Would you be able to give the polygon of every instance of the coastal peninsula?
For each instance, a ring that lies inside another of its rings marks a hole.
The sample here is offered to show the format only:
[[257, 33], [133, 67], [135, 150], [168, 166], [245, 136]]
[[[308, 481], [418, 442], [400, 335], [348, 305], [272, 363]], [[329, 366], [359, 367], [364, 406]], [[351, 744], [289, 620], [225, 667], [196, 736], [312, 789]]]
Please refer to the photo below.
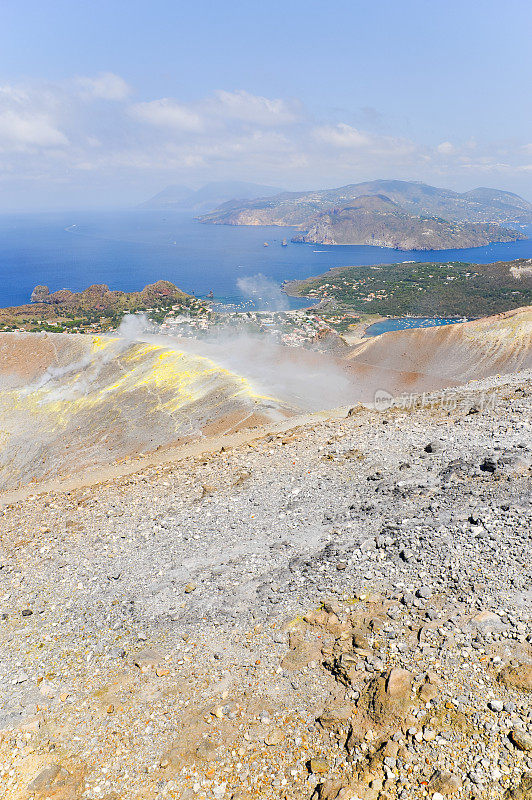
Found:
[[490, 264], [473, 264], [465, 262], [437, 263], [407, 262], [369, 266], [350, 266], [334, 268], [321, 275], [298, 281], [287, 282], [283, 288], [290, 295], [318, 301], [321, 313], [338, 314], [348, 311], [386, 316], [414, 315], [479, 317], [503, 312], [532, 303], [532, 259], [521, 259]]

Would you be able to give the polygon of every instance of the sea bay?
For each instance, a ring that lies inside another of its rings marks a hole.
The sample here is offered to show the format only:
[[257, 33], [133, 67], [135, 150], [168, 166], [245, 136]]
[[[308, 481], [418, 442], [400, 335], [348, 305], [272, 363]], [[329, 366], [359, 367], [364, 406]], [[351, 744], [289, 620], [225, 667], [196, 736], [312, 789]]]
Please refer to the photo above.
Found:
[[[61, 288], [80, 290], [94, 283], [105, 283], [114, 289], [133, 291], [159, 279], [170, 280], [185, 291], [204, 297], [212, 290], [216, 300], [225, 303], [237, 303], [244, 298], [236, 283], [241, 278], [262, 274], [278, 285], [286, 280], [310, 277], [338, 266], [391, 263], [406, 261], [458, 261], [481, 263], [532, 257], [532, 239], [469, 249], [430, 251], [399, 251], [388, 248], [364, 246], [334, 246], [290, 243], [293, 229], [277, 227], [202, 225], [190, 215], [168, 211], [127, 210], [108, 212], [74, 212], [0, 215], [0, 306], [17, 305], [28, 302], [35, 284], [47, 284], [51, 291]], [[291, 307], [303, 306], [306, 301], [290, 298]], [[288, 240], [287, 247], [281, 246], [284, 238]]]

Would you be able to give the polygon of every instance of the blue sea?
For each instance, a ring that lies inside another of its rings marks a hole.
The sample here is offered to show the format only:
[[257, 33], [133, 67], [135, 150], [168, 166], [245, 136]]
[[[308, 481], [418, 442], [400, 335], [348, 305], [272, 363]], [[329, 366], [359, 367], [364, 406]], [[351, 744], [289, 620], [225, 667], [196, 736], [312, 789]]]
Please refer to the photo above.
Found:
[[373, 324], [366, 328], [365, 332], [365, 336], [376, 336], [384, 333], [413, 328], [425, 328], [453, 324], [466, 321], [466, 318], [448, 317], [449, 318], [435, 317], [401, 317], [382, 320]]
[[[120, 212], [77, 212], [7, 215], [0, 216], [0, 306], [17, 305], [28, 302], [35, 284], [46, 284], [51, 291], [61, 288], [80, 290], [93, 283], [107, 283], [111, 288], [128, 291], [137, 290], [158, 279], [170, 280], [185, 291], [204, 297], [212, 290], [217, 301], [224, 303], [239, 303], [244, 297], [237, 285], [238, 279], [261, 273], [279, 286], [286, 279], [306, 278], [336, 266], [390, 263], [405, 261], [466, 261], [481, 263], [532, 257], [532, 239], [465, 250], [428, 251], [403, 251], [365, 246], [332, 246], [291, 243], [292, 229], [275, 227], [245, 227], [202, 225], [189, 214], [166, 211], [129, 210]], [[308, 302], [290, 298], [290, 307], [300, 307]], [[280, 245], [284, 237], [288, 240], [287, 248]]]

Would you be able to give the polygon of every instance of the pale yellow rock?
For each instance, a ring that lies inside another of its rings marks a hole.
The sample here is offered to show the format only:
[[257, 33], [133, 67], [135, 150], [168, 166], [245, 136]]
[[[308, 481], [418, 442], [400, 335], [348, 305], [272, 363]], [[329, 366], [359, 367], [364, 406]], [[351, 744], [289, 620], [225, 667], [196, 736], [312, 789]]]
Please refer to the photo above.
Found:
[[270, 746], [274, 746], [279, 744], [283, 741], [284, 737], [283, 732], [278, 728], [272, 728], [267, 734], [264, 740], [266, 744]]

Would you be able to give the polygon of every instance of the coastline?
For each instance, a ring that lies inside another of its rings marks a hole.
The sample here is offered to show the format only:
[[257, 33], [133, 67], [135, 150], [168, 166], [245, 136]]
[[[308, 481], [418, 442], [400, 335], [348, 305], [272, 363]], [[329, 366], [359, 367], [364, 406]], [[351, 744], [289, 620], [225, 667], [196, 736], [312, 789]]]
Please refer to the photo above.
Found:
[[371, 315], [374, 321], [412, 319], [403, 327], [416, 327], [412, 322], [420, 319], [421, 327], [430, 326], [430, 319], [435, 325], [451, 324], [508, 311], [532, 303], [532, 260], [520, 258], [509, 261], [499, 261], [481, 265], [465, 261], [439, 262], [405, 261], [388, 264], [374, 264], [334, 267], [308, 278], [283, 282], [283, 290], [287, 295], [306, 299], [316, 304], [315, 309], [326, 315], [339, 318], [354, 314], [364, 319]]

